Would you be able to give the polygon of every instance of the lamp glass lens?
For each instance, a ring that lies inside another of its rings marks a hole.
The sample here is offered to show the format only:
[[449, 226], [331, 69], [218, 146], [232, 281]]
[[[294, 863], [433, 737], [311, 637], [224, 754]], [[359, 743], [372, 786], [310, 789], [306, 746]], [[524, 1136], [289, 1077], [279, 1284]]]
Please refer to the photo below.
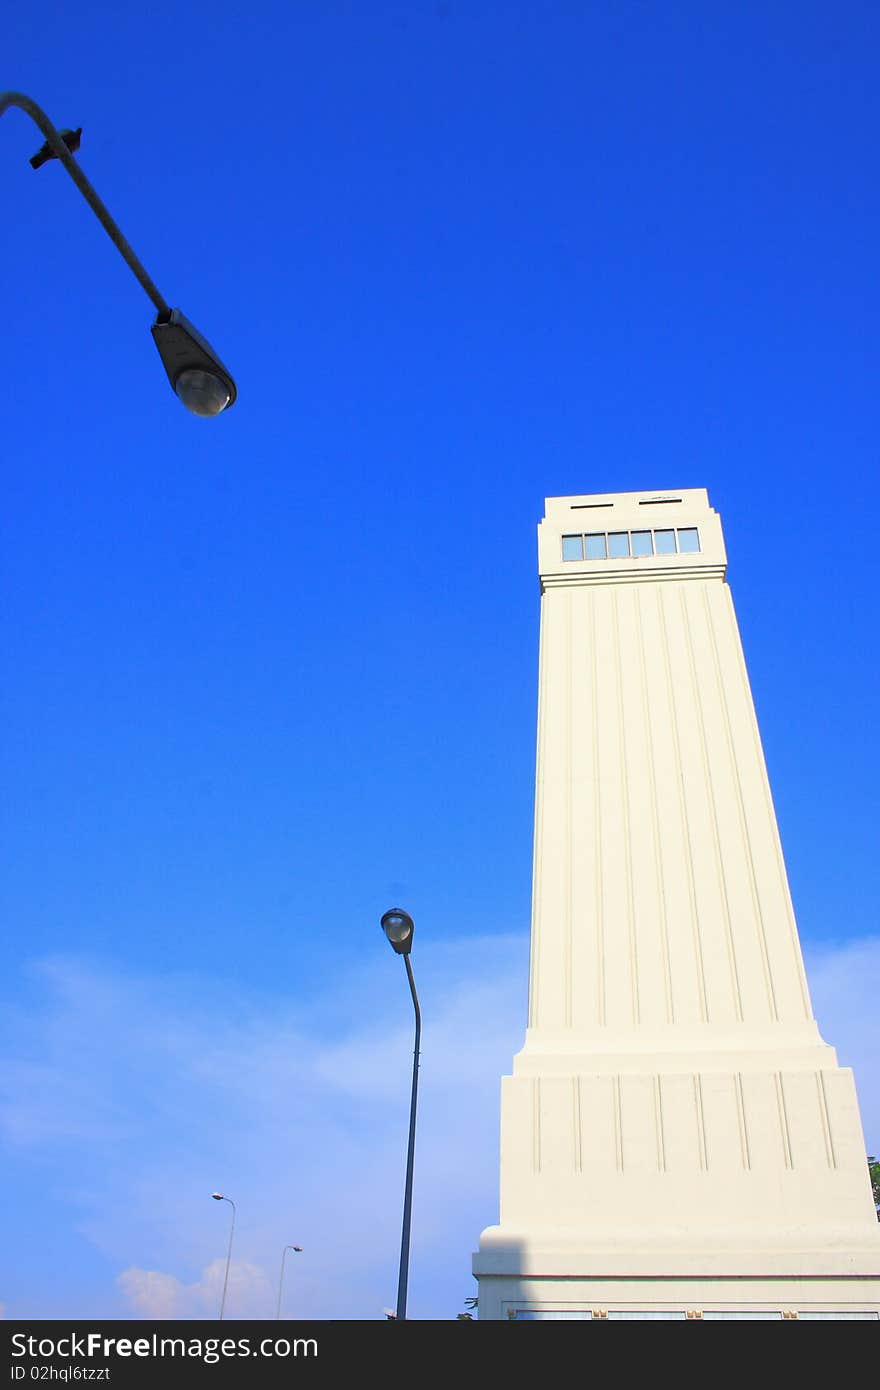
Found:
[[226, 386], [220, 378], [210, 373], [197, 369], [187, 369], [175, 380], [175, 391], [186, 407], [197, 416], [204, 417], [216, 416], [229, 404], [230, 394]]
[[395, 943], [401, 943], [407, 939], [411, 932], [411, 923], [406, 917], [396, 914], [388, 914], [383, 919], [383, 927], [390, 942]]

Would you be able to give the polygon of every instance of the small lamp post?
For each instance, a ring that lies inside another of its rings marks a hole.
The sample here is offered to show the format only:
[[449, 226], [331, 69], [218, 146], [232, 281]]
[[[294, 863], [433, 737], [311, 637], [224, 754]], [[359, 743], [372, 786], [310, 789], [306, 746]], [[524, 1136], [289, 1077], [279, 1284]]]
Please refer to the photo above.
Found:
[[282, 1286], [283, 1282], [286, 1253], [290, 1250], [298, 1253], [302, 1253], [302, 1247], [295, 1245], [285, 1245], [282, 1255], [281, 1268], [279, 1280], [277, 1308], [276, 1313], [276, 1320], [280, 1319], [281, 1312]]
[[403, 956], [415, 1014], [415, 1034], [408, 1144], [396, 1318], [403, 1321], [406, 1316], [412, 1197], [421, 1021], [420, 1011], [410, 959], [414, 929], [413, 918], [402, 909], [394, 908], [384, 913], [381, 919], [381, 925], [394, 951]]
[[[180, 311], [169, 306], [159, 292], [97, 193], [86, 178], [61, 134], [51, 123], [43, 110], [30, 98], [19, 92], [9, 91], [0, 94], [0, 117], [13, 105], [28, 114], [41, 131], [51, 152], [47, 157], [59, 159], [158, 311], [152, 334], [170, 382], [179, 398], [191, 413], [204, 417], [215, 416], [234, 404], [237, 393], [233, 378], [212, 348]], [[78, 148], [80, 131], [67, 133], [76, 137], [73, 148]], [[42, 149], [36, 159], [45, 162]]]
[[212, 1194], [213, 1200], [229, 1202], [232, 1208], [232, 1216], [229, 1239], [220, 1315], [220, 1321], [224, 1316], [233, 1237], [234, 1233], [236, 1209], [234, 1201], [221, 1193], [216, 1192]]

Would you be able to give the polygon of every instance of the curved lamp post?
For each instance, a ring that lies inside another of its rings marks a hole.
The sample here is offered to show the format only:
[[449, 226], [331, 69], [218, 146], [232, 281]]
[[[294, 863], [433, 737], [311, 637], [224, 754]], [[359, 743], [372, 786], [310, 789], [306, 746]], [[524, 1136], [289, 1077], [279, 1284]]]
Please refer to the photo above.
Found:
[[277, 1309], [276, 1312], [276, 1320], [280, 1319], [281, 1311], [282, 1286], [283, 1282], [285, 1261], [287, 1251], [292, 1250], [298, 1253], [302, 1253], [302, 1247], [294, 1245], [285, 1245], [282, 1255], [281, 1268], [279, 1280]]
[[194, 414], [205, 417], [215, 416], [233, 404], [237, 394], [234, 380], [208, 343], [178, 309], [173, 309], [166, 303], [105, 206], [83, 173], [61, 135], [38, 105], [22, 93], [11, 91], [0, 94], [0, 118], [10, 106], [18, 107], [31, 117], [44, 136], [53, 153], [61, 162], [158, 311], [152, 330], [153, 337], [172, 387], [185, 406]]
[[236, 1209], [234, 1201], [221, 1193], [216, 1192], [212, 1194], [213, 1200], [229, 1202], [232, 1208], [232, 1218], [229, 1239], [220, 1315], [220, 1320], [224, 1319], [224, 1314], [232, 1246], [234, 1232]]
[[421, 1019], [420, 1011], [410, 959], [414, 927], [413, 919], [402, 909], [392, 908], [381, 917], [381, 926], [395, 952], [403, 956], [415, 1014], [415, 1035], [408, 1145], [396, 1319], [405, 1320], [406, 1314], [412, 1195]]

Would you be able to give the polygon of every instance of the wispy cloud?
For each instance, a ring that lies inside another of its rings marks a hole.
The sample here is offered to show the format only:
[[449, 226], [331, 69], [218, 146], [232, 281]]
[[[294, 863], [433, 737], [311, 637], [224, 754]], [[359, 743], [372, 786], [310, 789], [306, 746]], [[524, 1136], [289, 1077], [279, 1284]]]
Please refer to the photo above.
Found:
[[[194, 1318], [203, 1319], [216, 1317], [221, 1301], [226, 1271], [226, 1260], [218, 1259], [209, 1264], [196, 1282], [186, 1284], [172, 1275], [153, 1270], [131, 1268], [121, 1274], [117, 1281], [133, 1312], [145, 1318], [157, 1320]], [[226, 1302], [237, 1318], [265, 1318], [272, 1297], [266, 1272], [255, 1265], [230, 1260]]]
[[[401, 964], [383, 952], [378, 965], [338, 980], [333, 996], [292, 1007], [272, 998], [247, 997], [227, 983], [162, 976], [142, 980], [66, 958], [33, 966], [27, 1002], [10, 1026], [16, 1056], [3, 1073], [0, 1129], [12, 1151], [58, 1155], [78, 1230], [118, 1273], [118, 1287], [105, 1290], [109, 1316], [202, 1317], [219, 1307], [218, 1254], [227, 1248], [229, 1206], [210, 1202], [212, 1190], [227, 1191], [238, 1204], [227, 1307], [229, 1317], [273, 1315], [282, 1248], [287, 1242], [304, 1246], [284, 1281], [296, 1316], [374, 1317], [395, 1296], [412, 1048], [412, 1012]], [[413, 1315], [453, 1317], [473, 1288], [469, 1261], [482, 1227], [497, 1219], [499, 1080], [523, 1039], [527, 943], [520, 937], [498, 937], [420, 949], [417, 967], [424, 1019], [411, 1285]], [[75, 1316], [81, 1295], [71, 1279], [68, 1316]]]
[[805, 952], [807, 970], [814, 1010], [824, 1040], [836, 1048], [840, 1064], [854, 1069], [867, 1148], [874, 1154], [880, 1149], [880, 1029], [877, 1022], [877, 991], [880, 978], [880, 936], [808, 947]]

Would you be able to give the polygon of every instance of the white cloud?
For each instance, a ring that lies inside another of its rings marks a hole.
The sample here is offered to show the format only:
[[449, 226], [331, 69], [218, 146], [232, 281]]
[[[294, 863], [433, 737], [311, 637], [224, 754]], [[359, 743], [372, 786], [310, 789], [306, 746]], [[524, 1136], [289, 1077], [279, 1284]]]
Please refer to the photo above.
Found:
[[880, 1151], [880, 1029], [877, 1024], [877, 990], [880, 979], [880, 938], [872, 937], [848, 942], [811, 946], [805, 951], [807, 971], [814, 1011], [824, 1040], [836, 1048], [839, 1062], [854, 1069], [866, 1143], [871, 1154]]
[[[383, 952], [378, 965], [340, 982], [335, 994], [296, 1008], [202, 979], [134, 979], [62, 958], [43, 963], [34, 972], [34, 997], [14, 1021], [17, 1060], [6, 1072], [0, 1126], [12, 1151], [53, 1155], [64, 1175], [65, 1201], [76, 1206], [71, 1225], [118, 1275], [118, 1287], [101, 1295], [109, 1316], [206, 1317], [219, 1307], [218, 1253], [226, 1248], [229, 1207], [209, 1201], [214, 1189], [234, 1195], [238, 1212], [226, 1310], [229, 1317], [274, 1316], [281, 1251], [288, 1242], [306, 1247], [285, 1273], [285, 1307], [297, 1316], [370, 1318], [395, 1300], [413, 1037], [412, 1008], [401, 963]], [[497, 1218], [499, 1080], [523, 1040], [527, 943], [519, 937], [422, 947], [416, 967], [424, 1017], [410, 1296], [413, 1315], [453, 1317], [474, 1287], [469, 1262], [481, 1228]], [[72, 1278], [59, 1316], [76, 1316], [86, 1296]]]
[[[183, 1319], [210, 1319], [216, 1317], [221, 1306], [226, 1268], [226, 1260], [218, 1259], [207, 1266], [197, 1281], [187, 1285], [174, 1276], [155, 1270], [131, 1268], [121, 1274], [117, 1281], [133, 1311], [144, 1318], [158, 1320]], [[270, 1296], [266, 1273], [254, 1265], [230, 1261], [225, 1307], [234, 1310], [237, 1318], [265, 1318]]]
[[134, 1309], [144, 1317], [162, 1320], [179, 1317], [189, 1289], [173, 1276], [158, 1271], [133, 1268], [123, 1272], [118, 1279], [118, 1283]]

